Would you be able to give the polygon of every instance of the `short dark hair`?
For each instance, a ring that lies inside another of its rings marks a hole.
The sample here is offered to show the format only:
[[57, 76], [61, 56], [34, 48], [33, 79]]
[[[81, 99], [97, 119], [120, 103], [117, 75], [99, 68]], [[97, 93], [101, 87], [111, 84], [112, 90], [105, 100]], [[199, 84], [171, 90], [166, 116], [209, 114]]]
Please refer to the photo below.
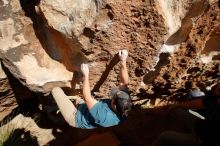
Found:
[[116, 88], [114, 88], [113, 90], [112, 88], [111, 94], [115, 102], [116, 108], [116, 109], [118, 112], [122, 117], [126, 117], [128, 116], [128, 112], [129, 112], [132, 106], [132, 103], [131, 98], [128, 92], [120, 90]]

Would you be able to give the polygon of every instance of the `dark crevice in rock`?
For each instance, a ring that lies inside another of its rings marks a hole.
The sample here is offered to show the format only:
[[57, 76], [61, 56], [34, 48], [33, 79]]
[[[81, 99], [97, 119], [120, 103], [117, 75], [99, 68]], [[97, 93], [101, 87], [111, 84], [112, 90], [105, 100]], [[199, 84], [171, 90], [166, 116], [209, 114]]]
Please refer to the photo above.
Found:
[[206, 42], [205, 47], [202, 52], [202, 54], [206, 54], [207, 55], [213, 51], [217, 51], [220, 52], [220, 40], [219, 42], [220, 38], [220, 33], [216, 33], [216, 31], [215, 31], [210, 35], [210, 39]]
[[30, 0], [32, 1], [26, 0], [20, 0], [20, 2], [21, 6], [24, 11], [26, 16], [31, 17], [36, 16], [35, 7], [37, 5], [40, 3], [40, 0]]
[[98, 92], [100, 88], [107, 78], [110, 72], [113, 68], [119, 61], [118, 56], [118, 54], [116, 54], [112, 59], [109, 64], [108, 64], [106, 69], [105, 70], [102, 74], [98, 82], [97, 82], [92, 90], [92, 92]]
[[1, 106], [3, 106], [7, 104], [9, 103], [4, 103], [4, 99], [5, 101], [4, 97], [9, 97], [11, 93], [11, 91], [9, 90], [7, 90], [3, 92], [0, 92], [0, 100]]
[[215, 55], [214, 57], [213, 55], [213, 60], [219, 60], [220, 62], [220, 55]]
[[114, 17], [114, 14], [113, 16], [112, 12], [109, 12], [107, 13], [111, 21]]
[[111, 10], [112, 10], [112, 7], [108, 4], [106, 4], [105, 8]]
[[80, 51], [81, 45], [76, 37], [68, 38], [56, 30], [50, 28], [44, 18], [43, 14], [38, 14], [35, 10], [35, 6], [37, 6], [38, 5], [40, 1], [38, 0], [33, 1], [25, 0], [21, 0], [21, 5], [23, 9], [25, 12], [26, 16], [30, 17], [33, 23], [33, 26], [35, 33], [43, 48], [51, 58], [58, 61], [62, 63], [66, 66], [69, 71], [72, 71], [79, 70], [80, 63], [87, 60], [81, 53]]
[[30, 99], [35, 98], [35, 93], [31, 91], [25, 86], [20, 83], [11, 73], [4, 65], [5, 64], [2, 64], [2, 68], [7, 76], [7, 77], [9, 81], [10, 86], [13, 91], [15, 97], [18, 104], [19, 105], [23, 104], [26, 100]]
[[84, 28], [83, 35], [84, 35], [91, 39], [94, 39], [95, 35], [95, 32], [89, 28]]
[[87, 56], [94, 53], [94, 51], [90, 49], [91, 50], [87, 50], [83, 48], [80, 50]]
[[149, 84], [152, 83], [159, 74], [160, 71], [162, 67], [166, 66], [169, 62], [169, 58], [170, 54], [168, 53], [161, 53], [159, 57], [159, 60], [156, 66], [155, 67], [155, 71], [151, 71], [149, 72], [144, 76], [143, 80], [145, 84]]
[[21, 6], [24, 11], [26, 16], [31, 18], [36, 36], [39, 40], [43, 48], [44, 48], [48, 55], [54, 59], [58, 61], [61, 61], [61, 57], [59, 53], [53, 53], [53, 49], [54, 48], [48, 47], [52, 45], [48, 43], [51, 41], [49, 41], [51, 36], [50, 35], [50, 31], [44, 20], [37, 14], [34, 7], [38, 5], [40, 1], [38, 0], [28, 1], [30, 0], [20, 0]]
[[111, 21], [112, 20], [114, 19], [114, 16], [113, 11], [111, 6], [107, 4], [105, 7], [107, 10], [108, 8], [108, 10], [107, 14]]
[[[7, 80], [6, 85], [3, 85], [1, 84], [1, 88], [2, 90], [3, 86], [6, 86], [5, 92], [1, 92], [1, 106], [6, 107], [8, 111], [11, 107], [12, 112], [11, 110], [1, 121], [3, 123], [7, 123], [16, 116], [20, 113], [21, 113], [26, 116], [29, 116], [36, 120], [36, 113], [40, 113], [39, 104], [39, 97], [43, 97], [42, 93], [38, 93], [31, 91], [25, 86], [17, 79], [13, 76], [9, 70], [2, 63], [2, 68], [7, 76]], [[3, 96], [4, 99], [2, 99]], [[1, 83], [2, 83], [1, 81], [0, 82]]]
[[144, 69], [139, 67], [138, 66], [135, 70], [135, 75], [136, 77], [140, 77], [144, 75]]

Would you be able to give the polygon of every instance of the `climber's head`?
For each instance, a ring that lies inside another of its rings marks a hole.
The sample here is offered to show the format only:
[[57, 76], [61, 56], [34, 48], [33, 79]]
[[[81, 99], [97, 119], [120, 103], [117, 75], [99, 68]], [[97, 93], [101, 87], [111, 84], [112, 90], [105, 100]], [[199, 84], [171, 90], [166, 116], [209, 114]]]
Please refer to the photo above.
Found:
[[114, 110], [118, 113], [123, 117], [127, 117], [128, 115], [128, 110], [129, 112], [132, 106], [131, 98], [128, 92], [128, 91], [121, 90], [117, 88], [113, 88], [111, 91], [112, 101], [112, 105], [111, 105], [113, 110]]

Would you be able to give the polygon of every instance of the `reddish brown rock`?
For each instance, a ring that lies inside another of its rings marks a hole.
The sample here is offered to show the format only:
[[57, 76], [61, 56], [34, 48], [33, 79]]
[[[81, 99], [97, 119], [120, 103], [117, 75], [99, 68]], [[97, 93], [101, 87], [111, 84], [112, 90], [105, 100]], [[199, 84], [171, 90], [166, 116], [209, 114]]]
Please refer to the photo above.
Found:
[[[165, 93], [164, 92], [164, 96], [172, 96], [174, 100], [179, 99], [185, 99], [187, 92], [194, 88], [199, 88], [202, 90], [210, 90], [213, 85], [219, 82], [220, 78], [220, 69], [219, 60], [212, 57], [220, 53], [218, 41], [214, 41], [219, 37], [218, 34], [220, 26], [218, 22], [220, 18], [220, 10], [217, 2], [207, 7], [206, 11], [195, 19], [194, 18], [193, 27], [190, 31], [187, 41], [182, 42], [180, 48], [174, 53], [170, 59], [170, 63], [162, 69], [160, 74], [157, 78], [154, 84], [158, 90], [163, 91], [169, 91]], [[164, 77], [165, 81], [160, 79], [159, 77]], [[172, 75], [176, 75], [175, 77]]]
[[[111, 0], [101, 1], [96, 0], [76, 1], [66, 0], [65, 2], [57, 0], [53, 1], [44, 0], [40, 1], [32, 1], [24, 0], [22, 1], [14, 0], [9, 2], [4, 1], [1, 7], [4, 12], [1, 18], [0, 24], [1, 36], [1, 57], [4, 64], [16, 78], [31, 90], [39, 92], [47, 92], [55, 86], [69, 86], [72, 79], [72, 90], [76, 88], [75, 83], [79, 81], [80, 76], [79, 67], [82, 62], [90, 61], [91, 78], [90, 80], [93, 91], [107, 98], [109, 89], [117, 85], [119, 68], [118, 63], [117, 53], [119, 49], [126, 48], [129, 52], [128, 65], [130, 81], [130, 88], [134, 96], [140, 96], [141, 98], [147, 96], [160, 98], [162, 96], [179, 96], [196, 87], [207, 89], [219, 80], [219, 43], [216, 43], [219, 37], [219, 28], [218, 24], [219, 16], [219, 8], [216, 0], [178, 1], [155, 1], [147, 0], [115, 1]], [[71, 78], [74, 71], [74, 79]]]
[[[149, 114], [149, 110], [145, 113], [143, 108], [146, 108], [176, 103], [187, 99], [187, 93], [194, 88], [199, 88], [202, 90], [210, 90], [220, 79], [219, 50], [220, 10], [218, 0], [197, 0], [193, 1], [187, 0], [169, 0], [165, 1], [159, 0], [137, 0], [123, 1], [107, 0], [102, 2], [101, 0], [69, 1], [71, 0], [60, 1], [56, 0], [52, 1], [46, 0], [37, 1], [23, 0], [20, 1], [16, 0], [9, 1], [5, 0], [0, 5], [0, 11], [3, 13], [0, 17], [0, 32], [1, 58], [4, 64], [16, 78], [31, 90], [39, 92], [46, 92], [51, 88], [55, 86], [66, 86], [71, 79], [73, 84], [80, 78], [79, 69], [80, 64], [84, 61], [90, 61], [91, 78], [90, 81], [94, 92], [101, 96], [108, 97], [108, 92], [110, 88], [117, 85], [119, 68], [118, 63], [117, 53], [119, 49], [124, 48], [128, 49], [129, 53], [128, 63], [130, 82], [130, 88], [132, 92], [132, 97], [136, 97], [135, 104], [142, 105], [140, 110], [134, 110], [126, 123], [112, 128], [104, 128], [104, 130], [111, 130], [115, 128], [114, 132], [120, 140], [135, 145], [150, 145], [161, 131], [173, 129], [179, 131], [182, 124], [176, 122], [177, 118], [172, 116], [173, 113], [169, 111], [165, 114]], [[1, 108], [3, 112], [9, 110], [16, 105], [12, 87], [9, 78], [0, 80]], [[87, 131], [79, 129], [72, 129], [68, 127], [62, 134], [58, 132], [55, 142], [58, 145], [65, 145], [69, 142], [75, 144], [88, 136]], [[53, 113], [58, 114], [52, 99], [47, 98], [48, 102], [42, 105], [42, 109], [48, 110], [48, 117], [61, 125], [60, 117], [53, 117]], [[24, 100], [32, 94], [23, 94], [19, 97]], [[17, 89], [23, 90], [19, 84], [16, 84]], [[5, 75], [0, 69], [0, 76], [5, 77]], [[72, 81], [72, 72], [74, 72], [74, 77]], [[146, 131], [150, 131], [148, 135], [146, 135]], [[67, 133], [68, 130], [72, 132], [71, 134]], [[198, 107], [201, 108], [201, 101]], [[158, 109], [153, 109], [157, 113]], [[73, 89], [77, 88], [73, 85]]]

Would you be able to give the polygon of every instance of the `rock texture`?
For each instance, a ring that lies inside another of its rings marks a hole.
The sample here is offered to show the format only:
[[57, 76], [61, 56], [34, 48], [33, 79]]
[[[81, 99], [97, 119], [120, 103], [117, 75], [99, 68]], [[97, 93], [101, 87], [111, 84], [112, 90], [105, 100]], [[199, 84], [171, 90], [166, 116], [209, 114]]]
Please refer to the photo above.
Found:
[[[12, 74], [20, 82], [29, 89], [22, 88], [7, 72], [4, 73], [0, 68], [0, 115], [4, 117], [3, 113], [6, 115], [19, 104], [17, 99], [25, 100], [31, 98], [37, 98], [30, 91], [47, 93], [52, 87], [57, 86], [66, 87], [72, 85], [72, 90], [79, 89], [79, 80], [81, 76], [79, 69], [81, 62], [89, 62], [91, 74], [90, 79], [93, 95], [102, 96], [108, 98], [109, 90], [118, 83], [118, 76], [119, 70], [117, 53], [119, 49], [126, 48], [129, 53], [128, 64], [131, 94], [134, 99], [134, 103], [148, 108], [166, 104], [172, 101], [173, 103], [187, 99], [187, 92], [195, 88], [199, 88], [202, 90], [209, 90], [220, 81], [220, 5], [218, 0], [120, 0], [32, 0], [4, 0], [0, 2], [0, 57], [3, 64]], [[160, 114], [154, 115], [146, 113], [142, 113], [143, 109], [139, 111], [134, 111], [132, 121], [127, 123], [124, 127], [116, 129], [116, 133], [121, 141], [126, 141], [130, 144], [149, 145], [149, 135], [145, 137], [146, 131], [152, 131], [154, 136], [150, 135], [150, 142], [152, 142], [156, 137], [166, 125], [160, 121], [162, 116], [164, 116], [167, 125], [173, 126], [178, 129], [179, 127], [169, 121], [177, 118], [170, 119], [171, 112], [167, 112], [166, 116]], [[61, 124], [54, 102], [49, 98], [43, 97], [42, 103], [42, 109], [47, 111], [49, 118]], [[87, 135], [81, 129], [76, 129], [71, 136], [64, 131], [68, 136], [58, 133], [57, 139], [64, 143], [69, 143], [62, 138], [66, 138], [75, 144], [81, 140], [83, 136]], [[152, 124], [159, 129], [156, 133], [152, 126]], [[219, 85], [214, 92], [219, 93]], [[17, 92], [18, 89], [25, 92]], [[44, 143], [49, 142], [44, 139]]]
[[[116, 54], [120, 48], [124, 48], [128, 49], [131, 56], [129, 59], [129, 67], [131, 79], [131, 86], [133, 91], [138, 90], [143, 83], [142, 80], [143, 75], [148, 71], [153, 69], [157, 62], [159, 53], [164, 40], [164, 37], [167, 33], [163, 19], [158, 13], [154, 2], [148, 1], [145, 2], [141, 1], [121, 1], [117, 2], [109, 0], [103, 1], [93, 1], [89, 0], [85, 1], [74, 1], [66, 0], [66, 2], [41, 0], [36, 10], [38, 14], [49, 27], [51, 31], [57, 32], [56, 34], [52, 34], [48, 39], [52, 40], [51, 38], [59, 36], [59, 40], [63, 40], [63, 44], [65, 41], [65, 51], [62, 47], [59, 54], [65, 53], [65, 55], [58, 55], [67, 68], [72, 71], [75, 71], [79, 65], [84, 60], [78, 57], [80, 55], [79, 51], [81, 50], [86, 57], [91, 63], [91, 74], [92, 78], [91, 81], [93, 92], [107, 93], [111, 86], [117, 86], [117, 72], [118, 74], [117, 58]], [[47, 49], [50, 54], [54, 54], [52, 49]], [[46, 48], [50, 48], [50, 45], [41, 41], [45, 44]], [[52, 58], [56, 58], [56, 54], [55, 56]]]
[[4, 65], [9, 69], [12, 74], [22, 82], [22, 83], [30, 88], [30, 90], [41, 92], [46, 92], [51, 89], [55, 85], [65, 86], [69, 85], [72, 78], [72, 73], [67, 70], [65, 66], [54, 60], [47, 54], [35, 33], [32, 20], [26, 16], [22, 8], [19, 0], [13, 0], [9, 2], [7, 1], [1, 1], [0, 32], [1, 36], [0, 41], [0, 56]]
[[89, 28], [85, 29], [85, 31], [79, 38], [81, 43], [84, 44], [83, 52], [89, 59], [93, 61], [91, 69], [91, 76], [93, 77], [91, 80], [93, 87], [93, 92], [107, 93], [110, 88], [117, 85], [119, 68], [117, 64], [118, 62], [117, 58], [117, 54], [118, 50], [124, 48], [128, 49], [129, 53], [128, 65], [131, 84], [130, 83], [131, 90], [138, 92], [139, 88], [143, 85], [143, 77], [148, 71], [153, 70], [158, 60], [160, 49], [164, 41], [164, 37], [167, 35], [167, 30], [162, 17], [157, 11], [155, 2], [151, 1], [118, 1], [106, 0], [104, 6], [99, 10], [99, 14], [96, 19], [93, 25]]
[[[213, 3], [215, 4], [210, 5], [205, 9], [204, 13], [194, 18], [192, 30], [190, 28], [190, 32], [186, 41], [180, 43], [180, 47], [170, 58], [170, 63], [161, 69], [160, 73], [152, 86], [147, 88], [149, 89], [151, 88], [157, 97], [162, 95], [175, 97], [174, 99], [184, 99], [187, 92], [194, 88], [199, 88], [203, 90], [210, 90], [212, 86], [219, 82], [220, 78], [220, 65], [219, 67], [220, 60], [215, 58], [214, 56], [220, 53], [219, 45], [217, 41], [212, 41], [218, 38], [219, 30], [220, 26], [218, 22], [220, 18], [219, 7], [218, 3]], [[149, 90], [148, 93], [153, 92]], [[159, 91], [161, 93], [155, 93]]]
[[0, 65], [0, 121], [4, 118], [9, 114], [10, 114], [13, 109], [17, 107], [17, 103], [15, 98], [14, 95], [13, 91], [9, 83], [9, 81], [6, 75], [1, 66], [1, 63]]
[[65, 34], [68, 38], [75, 37], [81, 35], [85, 27], [90, 27], [92, 24], [96, 16], [98, 11], [97, 8], [98, 3], [96, 1], [92, 0], [87, 0], [83, 1], [79, 0], [63, 0], [65, 1], [56, 0], [52, 1], [48, 0], [41, 0], [39, 6], [39, 12], [43, 14], [43, 15], [47, 21], [48, 25], [54, 29]]
[[[214, 31], [218, 28], [217, 21], [213, 21], [218, 18], [218, 5], [217, 1], [198, 0], [194, 1], [123, 1], [115, 2], [117, 1], [106, 0], [97, 17], [94, 23], [90, 28], [86, 28], [84, 33], [80, 36], [79, 40], [84, 46], [82, 50], [87, 57], [93, 61], [91, 69], [92, 75], [93, 91], [102, 93], [106, 96], [110, 87], [117, 85], [118, 77], [118, 71], [117, 60], [115, 56], [119, 48], [128, 48], [130, 55], [128, 62], [129, 72], [129, 76], [131, 80], [130, 89], [137, 95], [146, 96], [144, 92], [151, 95], [163, 89], [160, 84], [156, 85], [158, 81], [154, 81], [157, 77], [161, 79], [162, 84], [171, 89], [170, 95], [181, 88], [188, 89], [202, 86], [197, 86], [179, 85], [179, 81], [175, 81], [175, 77], [169, 80], [167, 86], [165, 81], [167, 77], [159, 74], [165, 71], [168, 73], [177, 74], [172, 72], [177, 68], [178, 72], [184, 72], [191, 69], [192, 67], [186, 65], [184, 69], [181, 62], [176, 63], [176, 59], [188, 63], [190, 59], [195, 67], [199, 64], [208, 67], [200, 69], [206, 71], [210, 70], [219, 74], [219, 71], [213, 68], [213, 64], [219, 65], [219, 61], [215, 60], [215, 61], [209, 59], [212, 63], [201, 61], [207, 58], [201, 52], [202, 50], [206, 50], [205, 44], [212, 44], [217, 37], [217, 34], [204, 35], [207, 39], [203, 39], [203, 42], [196, 38], [198, 37], [195, 31], [199, 29], [200, 24], [204, 23], [208, 25], [212, 24], [210, 28], [204, 28], [206, 32]], [[203, 46], [198, 46], [198, 51], [195, 52], [185, 47], [181, 48], [183, 44], [189, 47], [192, 39], [195, 39], [199, 42], [195, 43]], [[216, 43], [215, 51], [209, 54], [218, 58], [219, 50], [219, 45]], [[207, 12], [212, 10], [216, 18], [209, 18]], [[186, 59], [184, 58], [188, 55], [180, 53], [184, 50], [187, 51], [189, 56], [196, 55], [193, 57]], [[214, 79], [213, 83], [219, 81], [219, 76], [212, 76]], [[210, 35], [216, 35], [212, 39], [208, 41]], [[175, 84], [173, 85], [177, 90], [172, 90], [171, 84]], [[183, 78], [184, 82], [188, 82], [188, 80]], [[200, 80], [199, 84], [205, 81]], [[209, 20], [208, 24], [205, 19]], [[176, 57], [173, 53], [178, 54]], [[169, 65], [175, 63], [175, 65]]]
[[119, 49], [126, 48], [129, 52], [128, 64], [130, 81], [130, 89], [134, 97], [145, 98], [180, 96], [194, 88], [209, 89], [219, 81], [219, 44], [217, 40], [219, 39], [219, 2], [216, 0], [181, 0], [177, 1], [171, 0], [164, 1], [160, 0], [132, 0], [128, 1], [100, 0], [67, 0], [63, 1], [57, 0], [52, 1], [46, 0], [13, 0], [9, 1], [5, 0], [1, 3], [0, 11], [3, 13], [0, 17], [0, 56], [3, 63], [17, 79], [31, 90], [37, 92], [47, 92], [55, 86], [70, 86], [71, 81], [73, 91], [80, 86], [77, 86], [80, 76], [79, 67], [82, 62], [90, 62], [91, 77], [90, 82], [91, 82], [92, 90], [95, 95], [108, 97], [109, 89], [117, 85], [119, 68], [118, 63], [117, 53]]
[[[17, 136], [19, 136], [20, 144], [22, 141], [22, 139], [31, 140], [27, 143], [28, 142], [24, 143], [25, 145], [34, 143], [31, 141], [33, 141], [35, 138], [37, 143], [35, 143], [33, 144], [36, 145], [43, 146], [55, 138], [52, 133], [52, 129], [45, 129], [38, 127], [38, 126], [32, 118], [23, 116], [22, 114], [19, 114], [8, 123], [0, 127], [0, 133], [2, 138], [3, 138], [3, 134], [7, 132], [11, 133], [12, 130], [15, 133], [20, 130], [23, 132], [18, 132], [16, 136], [15, 134], [14, 137]], [[14, 138], [10, 143], [11, 143], [15, 142]], [[30, 137], [25, 137], [29, 134]], [[18, 135], [19, 134], [21, 135]]]
[[159, 13], [163, 16], [165, 23], [168, 27], [169, 36], [170, 35], [171, 35], [178, 31], [178, 30], [182, 25], [182, 21], [188, 12], [190, 8], [191, 4], [192, 6], [193, 1], [187, 0], [174, 1], [172, 0], [162, 1], [164, 0], [158, 0], [157, 3], [157, 9]]

